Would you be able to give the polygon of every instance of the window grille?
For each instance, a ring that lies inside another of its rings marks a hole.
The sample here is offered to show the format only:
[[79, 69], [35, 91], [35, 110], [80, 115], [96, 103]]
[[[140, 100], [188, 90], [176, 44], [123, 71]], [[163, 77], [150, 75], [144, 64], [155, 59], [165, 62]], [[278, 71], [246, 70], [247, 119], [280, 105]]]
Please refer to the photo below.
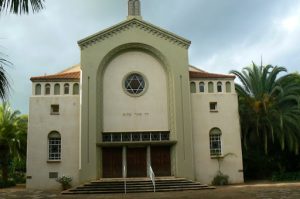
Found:
[[61, 137], [59, 133], [57, 132], [51, 132], [48, 137], [48, 159], [51, 160], [61, 160]]
[[211, 130], [210, 135], [210, 155], [213, 156], [218, 156], [222, 155], [221, 142], [221, 133], [220, 129], [215, 128]]
[[170, 139], [170, 132], [134, 132], [132, 133], [127, 132], [123, 133], [103, 133], [102, 136], [102, 141], [105, 142], [136, 142], [155, 141], [169, 141]]

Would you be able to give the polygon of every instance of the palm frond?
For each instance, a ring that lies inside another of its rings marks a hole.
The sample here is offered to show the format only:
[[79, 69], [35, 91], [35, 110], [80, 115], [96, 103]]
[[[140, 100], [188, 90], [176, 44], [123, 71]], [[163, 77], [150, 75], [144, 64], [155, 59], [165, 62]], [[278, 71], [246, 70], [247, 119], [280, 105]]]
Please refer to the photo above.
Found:
[[27, 14], [31, 11], [34, 13], [39, 11], [44, 8], [44, 0], [0, 0], [0, 12], [8, 11], [9, 12], [15, 14]]

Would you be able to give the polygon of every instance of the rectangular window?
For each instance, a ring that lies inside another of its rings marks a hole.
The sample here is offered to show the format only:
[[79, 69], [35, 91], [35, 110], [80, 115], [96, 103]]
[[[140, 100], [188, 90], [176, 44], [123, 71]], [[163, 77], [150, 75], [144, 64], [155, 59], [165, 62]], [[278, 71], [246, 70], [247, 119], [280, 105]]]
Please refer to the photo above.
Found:
[[57, 179], [58, 177], [58, 172], [49, 172], [49, 178], [52, 179]]
[[59, 105], [55, 104], [57, 105], [51, 105], [51, 115], [59, 115]]
[[210, 105], [210, 111], [212, 112], [216, 112], [217, 110], [217, 102], [210, 102], [209, 107]]
[[221, 154], [221, 135], [219, 134], [211, 134], [210, 137], [210, 152], [211, 156], [220, 156]]
[[49, 138], [48, 143], [49, 141], [49, 160], [61, 160], [61, 138]]

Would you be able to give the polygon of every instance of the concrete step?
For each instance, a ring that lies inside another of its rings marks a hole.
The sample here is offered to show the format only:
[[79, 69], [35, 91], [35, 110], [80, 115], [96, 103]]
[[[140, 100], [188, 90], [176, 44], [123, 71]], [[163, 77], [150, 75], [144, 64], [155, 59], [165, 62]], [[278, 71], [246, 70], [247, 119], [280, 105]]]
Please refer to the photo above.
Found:
[[[117, 181], [92, 181], [91, 183], [87, 183], [81, 186], [62, 192], [62, 194], [107, 194], [120, 193], [124, 193], [124, 181], [115, 180]], [[181, 178], [179, 179], [171, 178], [173, 179], [165, 179], [167, 180], [160, 179], [155, 181], [156, 185], [156, 192], [163, 192], [191, 190], [214, 189], [214, 187], [209, 187], [209, 186]], [[137, 179], [133, 180], [127, 179], [126, 185], [126, 189], [127, 193], [153, 192], [154, 190], [152, 182], [147, 179]]]

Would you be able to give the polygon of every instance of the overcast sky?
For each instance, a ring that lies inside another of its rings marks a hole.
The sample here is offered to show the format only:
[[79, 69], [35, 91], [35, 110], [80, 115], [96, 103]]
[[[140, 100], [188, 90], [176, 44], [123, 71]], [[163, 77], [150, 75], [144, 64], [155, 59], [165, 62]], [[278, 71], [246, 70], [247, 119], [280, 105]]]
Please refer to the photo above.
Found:
[[[221, 73], [227, 73], [233, 69], [240, 69], [248, 65], [253, 61], [259, 63], [262, 54], [264, 64], [278, 65], [287, 67], [290, 72], [299, 71], [300, 61], [300, 0], [141, 0], [143, 19], [192, 41], [189, 51], [190, 64], [210, 72]], [[28, 113], [28, 104], [31, 93], [31, 86], [30, 77], [40, 75], [55, 73], [80, 62], [80, 51], [76, 41], [124, 20], [127, 15], [127, 0], [46, 0], [45, 9], [37, 14], [25, 16], [0, 15], [0, 52], [5, 53], [7, 59], [15, 64], [12, 68], [7, 69], [11, 80], [12, 88], [10, 99], [13, 108], [20, 110], [24, 113]]]

